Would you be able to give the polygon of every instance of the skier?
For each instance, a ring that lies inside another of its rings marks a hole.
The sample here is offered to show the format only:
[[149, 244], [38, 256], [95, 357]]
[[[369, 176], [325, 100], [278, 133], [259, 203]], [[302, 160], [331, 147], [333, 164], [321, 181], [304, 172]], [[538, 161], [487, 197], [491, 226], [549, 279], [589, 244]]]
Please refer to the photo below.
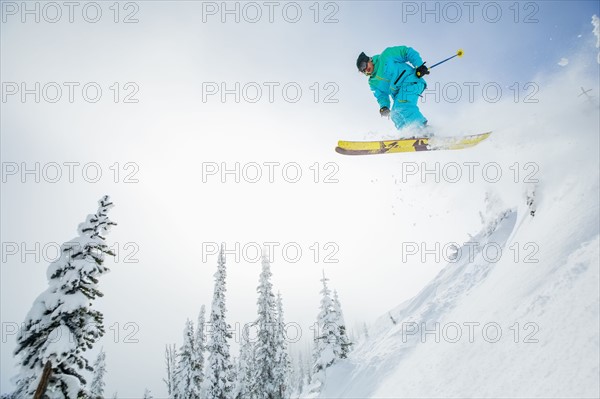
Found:
[[[380, 55], [369, 57], [362, 51], [358, 58], [356, 64], [359, 71], [369, 77], [369, 85], [380, 107], [379, 111], [382, 117], [390, 117], [398, 130], [405, 128], [416, 128], [420, 131], [420, 135], [429, 135], [425, 128], [427, 120], [420, 111], [417, 105], [418, 98], [427, 86], [423, 76], [430, 73], [416, 50], [406, 46], [387, 47]], [[393, 102], [390, 112], [390, 96]]]

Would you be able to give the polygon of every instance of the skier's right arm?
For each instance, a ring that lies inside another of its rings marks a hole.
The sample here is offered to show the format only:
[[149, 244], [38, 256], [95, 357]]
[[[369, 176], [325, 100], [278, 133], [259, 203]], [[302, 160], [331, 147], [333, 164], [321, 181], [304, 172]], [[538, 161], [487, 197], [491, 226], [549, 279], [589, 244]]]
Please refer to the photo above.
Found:
[[390, 108], [390, 97], [388, 93], [385, 93], [373, 85], [370, 85], [372, 91], [381, 109], [382, 108]]

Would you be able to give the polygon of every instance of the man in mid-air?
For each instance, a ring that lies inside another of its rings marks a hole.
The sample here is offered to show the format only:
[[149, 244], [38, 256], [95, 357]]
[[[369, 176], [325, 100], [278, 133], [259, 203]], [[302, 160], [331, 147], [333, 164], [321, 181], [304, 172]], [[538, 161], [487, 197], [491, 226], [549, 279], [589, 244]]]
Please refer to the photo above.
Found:
[[[381, 117], [390, 117], [398, 130], [408, 128], [418, 135], [426, 133], [425, 128], [427, 120], [420, 111], [417, 105], [419, 97], [427, 86], [423, 76], [430, 73], [417, 51], [409, 47], [404, 46], [388, 47], [380, 55], [368, 56], [362, 51], [357, 60], [357, 69], [369, 77], [369, 85], [377, 100], [380, 108]], [[393, 103], [390, 107], [390, 97]]]

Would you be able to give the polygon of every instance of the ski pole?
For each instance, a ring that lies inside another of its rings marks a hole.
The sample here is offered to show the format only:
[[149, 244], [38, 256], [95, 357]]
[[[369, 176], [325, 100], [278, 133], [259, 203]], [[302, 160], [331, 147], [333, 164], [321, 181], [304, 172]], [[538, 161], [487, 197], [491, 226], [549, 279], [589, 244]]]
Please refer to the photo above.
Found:
[[441, 61], [428, 68], [429, 69], [431, 69], [443, 63], [448, 61], [453, 58], [459, 56], [457, 57], [462, 57], [464, 53], [465, 52], [461, 49], [459, 49], [456, 54]]

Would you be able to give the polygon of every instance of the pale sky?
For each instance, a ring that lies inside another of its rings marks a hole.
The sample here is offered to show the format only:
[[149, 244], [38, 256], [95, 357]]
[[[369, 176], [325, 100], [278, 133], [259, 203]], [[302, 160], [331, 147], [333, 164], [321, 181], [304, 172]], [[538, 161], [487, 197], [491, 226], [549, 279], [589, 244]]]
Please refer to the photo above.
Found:
[[[223, 12], [222, 2], [162, 1], [79, 3], [72, 10], [60, 3], [2, 2], [1, 51], [1, 239], [2, 243], [1, 300], [2, 339], [0, 392], [10, 392], [15, 372], [13, 326], [21, 323], [35, 298], [46, 288], [46, 269], [58, 245], [75, 237], [77, 225], [97, 209], [97, 199], [108, 193], [116, 205], [109, 216], [118, 224], [107, 238], [118, 249], [119, 259], [106, 261], [111, 271], [99, 284], [105, 296], [96, 303], [105, 314], [107, 333], [90, 356], [91, 361], [101, 345], [108, 352], [107, 392], [126, 397], [140, 396], [146, 386], [158, 397], [165, 395], [163, 345], [180, 342], [186, 317], [195, 320], [202, 304], [210, 307], [217, 256], [208, 250], [221, 241], [253, 258], [257, 244], [274, 243], [273, 283], [283, 296], [286, 320], [302, 326], [302, 342], [308, 342], [318, 309], [321, 272], [325, 272], [339, 295], [350, 328], [373, 320], [418, 292], [444, 264], [403, 265], [398, 248], [401, 242], [462, 242], [479, 230], [483, 196], [464, 199], [465, 186], [436, 187], [445, 209], [411, 202], [419, 182], [400, 186], [396, 180], [402, 166], [398, 157], [344, 158], [332, 151], [338, 139], [362, 140], [369, 134], [393, 133], [392, 123], [379, 117], [378, 106], [354, 63], [360, 51], [375, 55], [391, 45], [413, 46], [430, 66], [464, 48], [465, 56], [437, 67], [426, 79], [431, 89], [452, 83], [464, 89], [459, 102], [431, 101], [420, 107], [432, 124], [450, 131], [453, 115], [469, 112], [468, 84], [476, 84], [474, 102], [485, 101], [481, 87], [489, 83], [503, 87], [503, 99], [530, 94], [540, 75], [558, 70], [560, 60], [581, 48], [595, 46], [590, 16], [598, 13], [599, 1], [479, 2], [471, 6], [442, 2], [404, 2], [285, 2], [227, 3], [231, 13]], [[260, 262], [236, 261], [233, 254], [228, 257], [228, 323], [241, 325], [254, 319]], [[451, 207], [473, 207], [468, 219], [453, 213]], [[443, 220], [446, 229], [430, 231], [427, 219]], [[241, 176], [239, 184], [229, 172], [237, 167]], [[496, 126], [472, 126], [473, 134]], [[21, 9], [24, 3], [34, 12], [28, 14]]]

